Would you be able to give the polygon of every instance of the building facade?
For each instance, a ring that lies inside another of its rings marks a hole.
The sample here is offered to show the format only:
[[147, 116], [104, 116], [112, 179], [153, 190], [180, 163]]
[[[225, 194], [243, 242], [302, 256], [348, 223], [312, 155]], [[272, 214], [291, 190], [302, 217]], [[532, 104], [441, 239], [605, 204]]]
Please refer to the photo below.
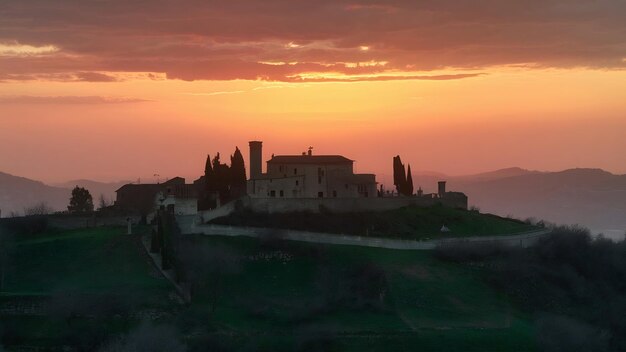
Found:
[[376, 197], [377, 191], [377, 184], [374, 174], [355, 174], [353, 167], [354, 161], [339, 155], [313, 155], [312, 150], [300, 155], [283, 155], [273, 156], [267, 163], [267, 173], [262, 173], [262, 141], [250, 141], [250, 178], [248, 182], [248, 195], [253, 198], [343, 198]]

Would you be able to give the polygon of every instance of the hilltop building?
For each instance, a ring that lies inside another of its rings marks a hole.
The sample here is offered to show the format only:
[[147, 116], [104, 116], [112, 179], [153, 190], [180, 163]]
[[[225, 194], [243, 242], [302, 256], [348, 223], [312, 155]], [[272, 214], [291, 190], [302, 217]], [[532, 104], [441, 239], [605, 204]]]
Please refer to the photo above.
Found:
[[137, 213], [143, 215], [148, 215], [153, 212], [160, 206], [174, 208], [177, 215], [189, 215], [197, 213], [197, 202], [198, 188], [193, 184], [186, 184], [184, 178], [179, 177], [175, 177], [163, 183], [151, 184], [127, 184], [116, 190], [116, 197], [115, 206], [127, 212]]
[[300, 155], [273, 155], [271, 159], [267, 161], [267, 173], [262, 173], [262, 141], [257, 141], [249, 141], [250, 151], [250, 178], [248, 182], [248, 195], [252, 198], [358, 198], [377, 197], [377, 183], [374, 174], [354, 174], [354, 161], [339, 155], [313, 155], [312, 148]]
[[[354, 172], [354, 161], [340, 155], [314, 155], [311, 148], [300, 155], [274, 155], [267, 161], [266, 173], [262, 168], [262, 141], [250, 141], [250, 177], [243, 183], [245, 176], [245, 166], [240, 155], [238, 182], [233, 182], [233, 174], [227, 165], [219, 163], [219, 158], [207, 159], [206, 173], [192, 184], [186, 184], [184, 178], [176, 177], [160, 184], [127, 184], [118, 189], [115, 206], [122, 211], [147, 216], [154, 213], [156, 209], [163, 207], [178, 215], [197, 215], [200, 223], [219, 216], [223, 216], [243, 206], [257, 212], [291, 212], [295, 211], [370, 212], [390, 210], [408, 206], [432, 206], [438, 204], [449, 207], [467, 209], [468, 199], [464, 193], [446, 191], [446, 181], [439, 181], [437, 193], [425, 194], [420, 187], [415, 194], [401, 194], [377, 189], [376, 175], [372, 174], [358, 174]], [[221, 188], [228, 197], [221, 197]]]

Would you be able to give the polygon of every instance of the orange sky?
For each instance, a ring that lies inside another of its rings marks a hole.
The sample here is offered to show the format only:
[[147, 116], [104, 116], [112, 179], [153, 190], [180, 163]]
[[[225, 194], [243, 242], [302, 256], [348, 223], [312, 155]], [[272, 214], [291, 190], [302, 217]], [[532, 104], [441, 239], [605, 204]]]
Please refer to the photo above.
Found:
[[[296, 2], [308, 15], [294, 22], [298, 6], [273, 0], [255, 9], [244, 7], [245, 1], [198, 10], [201, 15], [164, 8], [141, 9], [153, 14], [149, 18], [124, 8], [124, 1], [105, 9], [78, 5], [65, 12], [70, 0], [50, 4], [28, 5], [8, 0], [8, 21], [0, 22], [0, 171], [50, 182], [81, 178], [108, 180], [182, 176], [192, 178], [201, 174], [207, 153], [229, 155], [238, 145], [247, 157], [247, 140], [264, 140], [264, 155], [300, 153], [312, 145], [316, 154], [341, 154], [356, 160], [357, 172], [375, 172], [384, 183], [390, 175], [392, 157], [397, 154], [415, 170], [430, 170], [453, 174], [466, 174], [513, 166], [545, 171], [577, 167], [602, 168], [615, 173], [626, 173], [626, 46], [622, 35], [625, 25], [612, 15], [621, 5], [606, 0], [588, 4], [574, 0], [567, 9], [558, 1], [535, 2], [521, 9], [515, 1], [501, 1], [496, 7], [478, 0], [479, 11], [456, 2], [424, 2], [425, 8], [413, 7], [412, 2], [321, 2], [317, 6]], [[232, 27], [229, 21], [248, 19], [248, 28]], [[207, 18], [219, 18], [223, 26], [211, 25]], [[95, 16], [90, 23], [82, 19], [86, 13]], [[157, 18], [162, 26], [152, 26]]]

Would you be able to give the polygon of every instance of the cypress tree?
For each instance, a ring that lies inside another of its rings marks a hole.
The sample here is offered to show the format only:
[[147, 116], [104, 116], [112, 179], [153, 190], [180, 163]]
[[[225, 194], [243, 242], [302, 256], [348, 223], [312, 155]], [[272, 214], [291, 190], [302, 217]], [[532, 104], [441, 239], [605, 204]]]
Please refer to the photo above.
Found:
[[413, 194], [414, 189], [412, 177], [410, 164], [408, 165], [407, 178], [406, 176], [407, 181], [406, 192], [405, 194], [410, 196], [411, 195]]
[[399, 155], [398, 155], [393, 158], [394, 184], [398, 193], [401, 194], [406, 194], [407, 184], [406, 174], [404, 165], [402, 164], [401, 159]]
[[245, 163], [242, 155], [237, 146], [234, 153], [231, 157], [230, 176], [230, 183], [231, 195], [234, 199], [242, 195], [246, 194], [246, 176]]

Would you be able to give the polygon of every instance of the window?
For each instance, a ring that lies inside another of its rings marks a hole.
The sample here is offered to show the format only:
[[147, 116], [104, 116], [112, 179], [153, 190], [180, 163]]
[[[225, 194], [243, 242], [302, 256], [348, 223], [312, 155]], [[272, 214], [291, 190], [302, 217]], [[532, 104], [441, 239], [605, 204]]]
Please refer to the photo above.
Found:
[[271, 190], [273, 191], [270, 191], [270, 197], [276, 197], [276, 193], [275, 190]]
[[283, 171], [283, 167], [281, 164], [279, 167], [279, 171], [282, 172]]
[[318, 176], [318, 184], [321, 184], [322, 182], [322, 176]]
[[284, 194], [283, 190], [280, 190], [279, 195], [280, 197], [284, 197]]
[[318, 198], [323, 198], [323, 192], [318, 192]]
[[332, 190], [334, 191], [331, 193], [333, 193], [333, 197], [335, 197], [336, 199], [337, 195], [337, 191], [336, 190]]
[[295, 183], [296, 186], [300, 185], [299, 184], [299, 180], [296, 180]]
[[348, 189], [349, 185], [348, 187], [348, 184], [345, 184], [345, 189]]
[[297, 168], [294, 168], [294, 175], [297, 175]]

